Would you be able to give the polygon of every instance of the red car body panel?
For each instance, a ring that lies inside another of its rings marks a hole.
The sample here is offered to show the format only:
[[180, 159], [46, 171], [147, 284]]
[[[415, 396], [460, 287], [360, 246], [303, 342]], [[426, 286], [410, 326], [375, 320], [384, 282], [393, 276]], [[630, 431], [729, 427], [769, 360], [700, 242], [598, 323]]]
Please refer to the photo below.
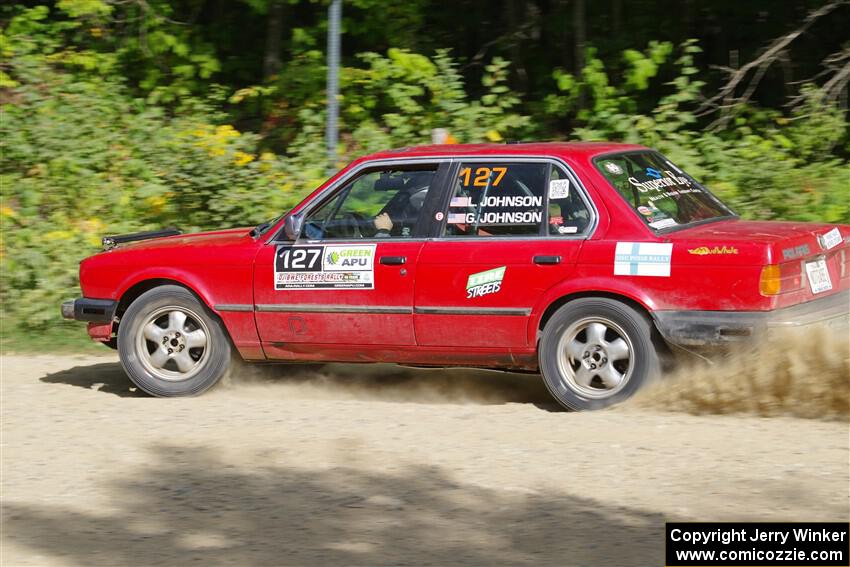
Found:
[[[434, 241], [426, 243], [419, 262], [414, 307], [525, 309], [531, 312], [535, 306], [537, 298], [559, 282], [575, 277], [576, 262], [584, 242], [580, 240], [558, 241], [537, 238], [502, 244], [497, 250], [482, 250], [480, 242], [471, 240], [461, 241]], [[452, 314], [415, 314], [414, 321], [417, 341], [420, 345], [449, 347], [458, 346], [458, 337], [449, 329], [464, 329], [462, 347], [488, 347], [521, 349], [534, 348], [534, 341], [530, 341], [528, 335], [528, 318], [520, 316]], [[466, 300], [465, 287], [468, 275], [486, 270], [495, 266], [507, 266], [500, 292]], [[536, 255], [561, 256], [562, 262], [556, 265], [535, 265], [531, 259]]]
[[[386, 313], [344, 312], [340, 310], [323, 312], [299, 311], [270, 312], [258, 311], [256, 315], [258, 328], [264, 340], [271, 343], [292, 344], [296, 343], [401, 346], [416, 346], [411, 313]], [[375, 280], [383, 285], [379, 293], [374, 290], [347, 290], [342, 292], [305, 290], [276, 291], [273, 284], [275, 246], [265, 246], [258, 256], [255, 266], [255, 304], [287, 307], [304, 306], [315, 308], [323, 306], [389, 308], [395, 307], [411, 309], [418, 256], [423, 242], [391, 241], [378, 243], [378, 256], [402, 256], [406, 258], [404, 276], [397, 266], [375, 264]]]
[[[850, 288], [850, 226], [839, 226], [841, 243], [825, 250], [818, 239], [837, 226], [828, 224], [722, 220], [660, 234], [654, 233], [593, 165], [592, 159], [602, 154], [648, 148], [621, 144], [549, 144], [433, 146], [378, 153], [355, 161], [325, 183], [288, 214], [295, 215], [362, 166], [377, 162], [434, 158], [439, 161], [486, 157], [551, 159], [566, 165], [579, 180], [596, 213], [596, 226], [588, 238], [543, 237], [457, 240], [437, 237], [375, 241], [374, 290], [275, 290], [275, 263], [283, 219], [257, 239], [246, 228], [167, 237], [128, 244], [88, 258], [81, 263], [81, 286], [84, 297], [118, 301], [118, 315], [137, 291], [161, 281], [176, 282], [193, 291], [222, 320], [237, 350], [245, 359], [383, 361], [440, 366], [458, 364], [534, 369], [541, 323], [554, 306], [576, 295], [603, 294], [638, 304], [658, 322], [665, 313], [706, 312], [765, 313], [844, 293]], [[672, 243], [669, 277], [614, 275], [616, 243]], [[469, 275], [502, 266], [506, 269], [500, 292], [467, 299], [465, 289]], [[832, 282], [832, 290], [814, 295], [806, 284], [804, 262], [824, 257]], [[761, 294], [758, 281], [765, 265], [779, 265], [784, 292], [770, 296]], [[113, 335], [115, 325], [111, 322], [89, 323], [89, 335], [105, 342]], [[551, 265], [537, 263], [538, 256], [559, 257], [560, 263]], [[384, 265], [384, 257], [404, 257], [404, 265]], [[710, 253], [714, 247], [734, 248], [734, 253]]]
[[[248, 235], [248, 228], [165, 238], [128, 244], [124, 247], [88, 258], [81, 263], [81, 287], [85, 297], [119, 300], [137, 285], [159, 280], [176, 282], [190, 289], [209, 306], [233, 304], [251, 304], [253, 300], [253, 260], [263, 245]], [[252, 312], [237, 312], [219, 311], [220, 315], [237, 349], [248, 360], [265, 358]], [[91, 337], [103, 340], [103, 329], [95, 329], [101, 335]], [[98, 276], [93, 278], [86, 277], [91, 268]]]

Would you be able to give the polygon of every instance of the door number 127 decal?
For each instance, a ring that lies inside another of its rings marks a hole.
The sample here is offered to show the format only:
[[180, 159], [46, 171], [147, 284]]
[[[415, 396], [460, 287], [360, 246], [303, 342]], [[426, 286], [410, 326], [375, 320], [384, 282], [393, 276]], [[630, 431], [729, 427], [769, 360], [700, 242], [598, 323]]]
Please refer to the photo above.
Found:
[[374, 270], [375, 244], [368, 245], [332, 245], [304, 246], [282, 245], [277, 247], [275, 259], [274, 284], [276, 290], [289, 289], [293, 290], [306, 289], [374, 289]]

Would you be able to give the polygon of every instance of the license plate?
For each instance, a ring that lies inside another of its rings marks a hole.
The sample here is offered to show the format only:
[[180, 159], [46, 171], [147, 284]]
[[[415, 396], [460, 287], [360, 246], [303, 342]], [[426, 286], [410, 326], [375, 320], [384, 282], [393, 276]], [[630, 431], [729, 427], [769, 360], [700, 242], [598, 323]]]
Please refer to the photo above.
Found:
[[806, 263], [806, 270], [811, 290], [813, 294], [817, 294], [823, 292], [831, 290], [832, 286], [828, 269], [825, 259], [820, 259], [816, 261]]

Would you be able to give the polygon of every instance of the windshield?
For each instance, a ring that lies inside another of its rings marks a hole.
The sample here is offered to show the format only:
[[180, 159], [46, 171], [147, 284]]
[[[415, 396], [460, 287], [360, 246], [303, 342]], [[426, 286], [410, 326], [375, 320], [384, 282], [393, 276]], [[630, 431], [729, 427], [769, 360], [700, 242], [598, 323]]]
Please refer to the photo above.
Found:
[[734, 216], [734, 212], [716, 198], [707, 190], [670, 161], [657, 152], [639, 151], [602, 156], [594, 160], [596, 167], [608, 181], [632, 207], [648, 226], [656, 230], [666, 230], [694, 223]]

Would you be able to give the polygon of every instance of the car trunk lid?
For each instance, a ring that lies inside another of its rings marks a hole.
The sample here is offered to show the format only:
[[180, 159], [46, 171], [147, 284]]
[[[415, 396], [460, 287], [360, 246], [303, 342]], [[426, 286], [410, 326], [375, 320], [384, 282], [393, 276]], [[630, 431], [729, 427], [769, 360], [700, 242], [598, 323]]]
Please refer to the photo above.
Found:
[[733, 219], [696, 226], [665, 235], [673, 242], [681, 242], [691, 255], [717, 256], [717, 262], [728, 261], [728, 255], [735, 255], [737, 264], [769, 266], [775, 265], [782, 283], [774, 307], [783, 307], [829, 295], [850, 287], [850, 226], [821, 223], [809, 223], [782, 221], [751, 221]]

